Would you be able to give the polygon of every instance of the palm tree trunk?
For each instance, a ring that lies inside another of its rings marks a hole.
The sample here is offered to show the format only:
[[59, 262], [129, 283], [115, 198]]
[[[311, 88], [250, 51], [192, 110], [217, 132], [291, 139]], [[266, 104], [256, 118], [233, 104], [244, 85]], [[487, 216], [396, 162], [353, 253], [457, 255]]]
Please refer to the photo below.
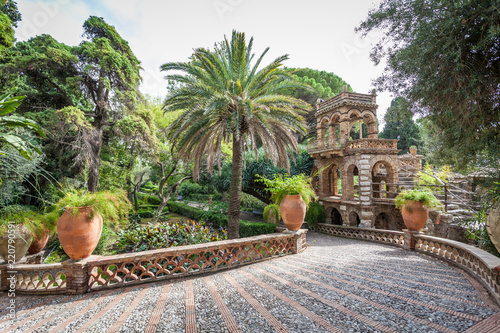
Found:
[[228, 224], [228, 239], [232, 239], [239, 238], [239, 223], [242, 186], [242, 173], [243, 151], [243, 142], [242, 138], [238, 138], [233, 134], [233, 148], [232, 165], [231, 180], [229, 192]]

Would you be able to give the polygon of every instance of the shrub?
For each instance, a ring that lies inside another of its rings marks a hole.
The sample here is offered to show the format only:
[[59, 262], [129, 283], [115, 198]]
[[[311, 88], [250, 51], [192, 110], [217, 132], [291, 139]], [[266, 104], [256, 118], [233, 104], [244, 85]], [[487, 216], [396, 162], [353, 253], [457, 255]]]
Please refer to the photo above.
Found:
[[317, 224], [318, 223], [325, 223], [326, 218], [324, 206], [316, 202], [312, 202], [309, 206], [306, 213], [305, 220], [306, 221], [307, 221], [309, 226], [313, 226]]
[[139, 209], [135, 214], [138, 218], [142, 219], [149, 218], [153, 218], [155, 213], [154, 211], [150, 210], [145, 210]]
[[[124, 190], [104, 191], [93, 193], [82, 190], [74, 190], [66, 192], [68, 193], [52, 207], [52, 212], [46, 216], [46, 219], [57, 221], [64, 211], [65, 207], [77, 207], [88, 206], [93, 207], [95, 211], [102, 215], [104, 224], [125, 224], [128, 220], [128, 215], [132, 207], [128, 199]], [[75, 208], [72, 213], [77, 215], [78, 211]]]
[[279, 205], [284, 197], [287, 195], [300, 195], [307, 207], [311, 201], [316, 198], [316, 194], [312, 188], [311, 183], [312, 178], [303, 174], [293, 175], [295, 176], [288, 176], [279, 174], [275, 175], [273, 179], [267, 179], [261, 176], [258, 181], [262, 182], [267, 186], [266, 190], [271, 192], [273, 202]]
[[250, 209], [250, 211], [254, 209], [262, 209], [265, 205], [262, 201], [258, 199], [253, 196], [246, 193], [242, 193], [241, 198], [241, 207]]
[[197, 244], [215, 241], [225, 240], [227, 237], [227, 232], [224, 230], [216, 230], [202, 222], [189, 221], [182, 221], [177, 222], [167, 223], [159, 226], [145, 225], [136, 225], [126, 231], [121, 231], [116, 245], [118, 252], [141, 251], [193, 244]]
[[276, 204], [270, 204], [264, 208], [263, 215], [264, 220], [270, 223], [272, 223], [276, 224], [280, 221], [281, 217], [280, 210], [279, 206]]
[[212, 200], [215, 201], [220, 201], [222, 197], [223, 196], [219, 193], [214, 193], [216, 194], [191, 194], [189, 197], [191, 200], [199, 202], [208, 202], [210, 197], [212, 197]]
[[256, 222], [246, 221], [240, 220], [239, 233], [240, 237], [248, 237], [272, 233], [276, 232], [276, 225], [268, 223], [260, 222]]
[[145, 204], [155, 205], [157, 207], [161, 202], [161, 201], [158, 196], [154, 195], [137, 192], [136, 194], [139, 202], [139, 200], [141, 201]]
[[421, 202], [428, 208], [437, 208], [442, 206], [441, 202], [428, 190], [412, 189], [414, 190], [409, 190], [399, 193], [395, 201], [396, 208], [401, 209], [407, 202], [412, 201]]
[[109, 226], [105, 225], [103, 225], [103, 227], [99, 241], [96, 247], [93, 252], [93, 254], [97, 254], [100, 255], [105, 254], [106, 249], [107, 251], [108, 243], [109, 239], [112, 233], [113, 233]]
[[170, 212], [178, 214], [194, 220], [201, 220], [201, 215], [202, 211], [193, 207], [187, 205], [182, 203], [170, 201], [167, 204], [168, 209]]

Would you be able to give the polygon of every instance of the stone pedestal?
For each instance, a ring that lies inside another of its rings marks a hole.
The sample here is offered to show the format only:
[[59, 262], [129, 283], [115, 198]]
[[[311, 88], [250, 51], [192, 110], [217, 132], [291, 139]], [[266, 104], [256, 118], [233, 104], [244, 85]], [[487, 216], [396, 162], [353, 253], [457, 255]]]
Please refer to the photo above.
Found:
[[292, 242], [291, 247], [291, 252], [295, 254], [300, 253], [304, 251], [306, 247], [306, 237], [307, 229], [301, 229], [296, 232], [295, 233], [291, 241]]
[[403, 248], [407, 250], [414, 250], [415, 248], [416, 240], [414, 236], [414, 235], [419, 234], [423, 234], [419, 231], [414, 231], [406, 229], [403, 229], [404, 235], [404, 241]]
[[64, 267], [66, 271], [66, 294], [82, 294], [87, 292], [89, 283], [90, 276], [89, 271], [89, 266], [87, 262], [88, 258], [87, 259], [77, 260], [67, 260], [61, 263]]

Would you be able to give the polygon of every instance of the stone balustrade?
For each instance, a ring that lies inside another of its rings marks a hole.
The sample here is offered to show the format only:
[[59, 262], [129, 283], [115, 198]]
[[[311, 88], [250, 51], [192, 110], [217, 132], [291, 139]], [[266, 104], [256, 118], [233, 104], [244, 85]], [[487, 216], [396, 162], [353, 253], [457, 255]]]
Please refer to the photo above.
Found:
[[404, 247], [404, 232], [398, 231], [374, 229], [370, 228], [363, 228], [343, 226], [328, 224], [318, 224], [314, 227], [314, 231], [315, 231], [332, 235], [337, 236], [358, 239], [393, 245], [400, 247]]
[[92, 256], [86, 259], [77, 261], [69, 260], [59, 264], [16, 265], [9, 267], [5, 265], [0, 266], [1, 290], [8, 290], [11, 286], [9, 278], [15, 276], [15, 293], [42, 294], [52, 293], [73, 294], [80, 294], [89, 291], [107, 289], [167, 279], [184, 277], [202, 273], [213, 272], [248, 264], [284, 255], [300, 253], [305, 249], [306, 234], [307, 230], [300, 230], [296, 233], [276, 233], [245, 238], [147, 251], [100, 257]]
[[397, 144], [398, 140], [394, 139], [381, 139], [367, 138], [365, 139], [359, 139], [346, 142], [345, 151], [358, 150], [368, 150], [378, 152], [381, 150], [384, 151], [392, 151], [397, 150]]

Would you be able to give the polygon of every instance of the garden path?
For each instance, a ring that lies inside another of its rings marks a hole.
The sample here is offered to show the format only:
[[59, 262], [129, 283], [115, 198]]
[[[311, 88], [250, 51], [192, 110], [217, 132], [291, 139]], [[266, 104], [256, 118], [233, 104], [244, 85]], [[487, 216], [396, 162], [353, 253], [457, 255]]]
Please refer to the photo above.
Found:
[[[12, 322], [6, 319], [4, 311], [0, 310], [0, 332], [275, 332], [500, 332], [500, 312], [479, 283], [464, 272], [442, 261], [420, 254], [385, 245], [341, 238], [310, 232], [307, 236], [309, 247], [303, 254], [287, 256], [219, 273], [179, 280], [130, 287], [75, 296], [17, 296], [17, 318]], [[5, 308], [7, 300], [4, 294], [0, 299], [1, 308]]]

